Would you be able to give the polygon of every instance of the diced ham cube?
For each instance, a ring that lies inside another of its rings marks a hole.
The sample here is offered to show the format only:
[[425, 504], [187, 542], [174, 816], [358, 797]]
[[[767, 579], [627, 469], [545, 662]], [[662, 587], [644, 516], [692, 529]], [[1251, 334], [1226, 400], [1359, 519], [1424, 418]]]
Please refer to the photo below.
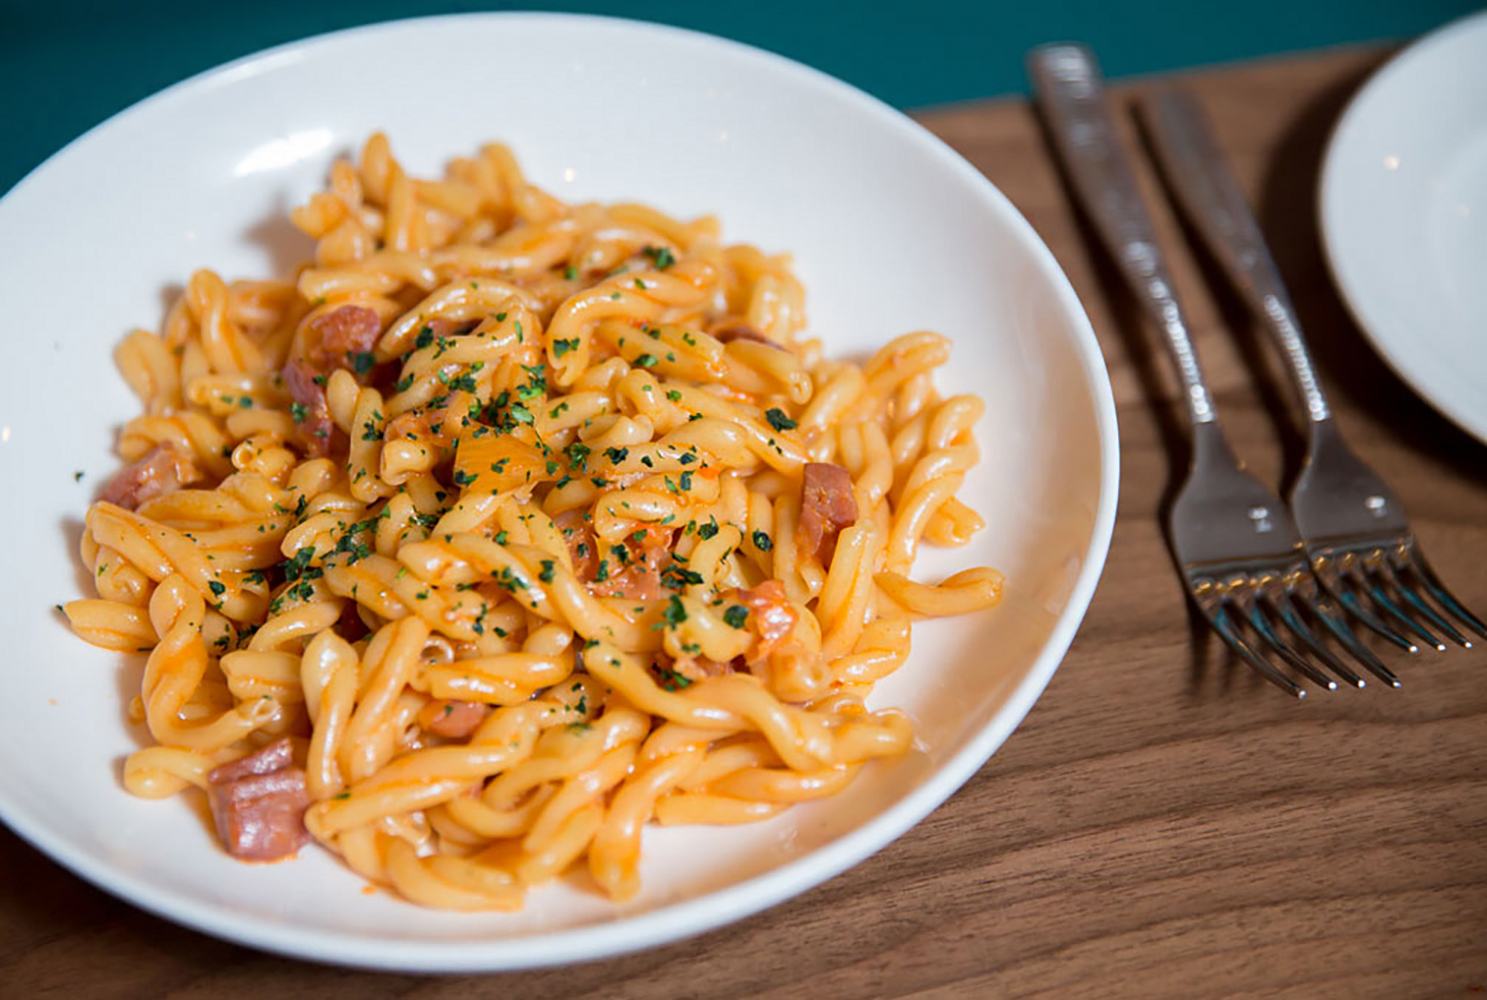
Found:
[[296, 405], [293, 411], [303, 441], [310, 453], [323, 457], [331, 451], [331, 435], [335, 429], [329, 411], [325, 389], [314, 380], [322, 374], [304, 360], [296, 358], [286, 363], [281, 373], [285, 385]]
[[[639, 600], [655, 599], [670, 593], [661, 584], [661, 572], [675, 532], [671, 529], [647, 528], [627, 536], [617, 545], [602, 546], [596, 539], [589, 522], [584, 521], [580, 511], [572, 510], [558, 515], [553, 521], [567, 541], [576, 576], [597, 596]], [[624, 551], [623, 558], [615, 552], [616, 547]]]
[[490, 710], [487, 705], [477, 702], [439, 699], [430, 702], [418, 713], [418, 723], [425, 732], [445, 738], [464, 738], [470, 736], [488, 716]]
[[208, 798], [219, 837], [230, 854], [243, 860], [272, 861], [293, 855], [310, 837], [302, 819], [310, 801], [304, 771], [291, 765], [292, 753], [289, 739], [284, 739], [242, 759], [216, 768], [209, 775]]
[[321, 371], [352, 367], [352, 355], [371, 351], [381, 333], [381, 319], [374, 310], [361, 305], [343, 305], [310, 321], [310, 329], [320, 334], [319, 342], [306, 353], [310, 364]]
[[856, 522], [858, 511], [850, 472], [842, 466], [829, 463], [806, 463], [803, 474], [799, 536], [803, 554], [822, 557], [822, 562], [827, 564], [834, 549], [837, 536], [842, 529]]
[[750, 610], [746, 625], [759, 636], [759, 640], [744, 658], [749, 663], [757, 662], [768, 656], [795, 628], [797, 614], [787, 597], [781, 580], [769, 579], [752, 588], [737, 590], [736, 601]]
[[292, 742], [286, 738], [268, 745], [252, 754], [213, 769], [208, 776], [209, 783], [224, 784], [253, 775], [261, 775], [284, 769], [293, 764]]
[[173, 443], [167, 442], [158, 445], [144, 456], [115, 475], [100, 498], [104, 501], [132, 510], [150, 499], [176, 491], [183, 485], [199, 480], [201, 476], [190, 456], [181, 452]]

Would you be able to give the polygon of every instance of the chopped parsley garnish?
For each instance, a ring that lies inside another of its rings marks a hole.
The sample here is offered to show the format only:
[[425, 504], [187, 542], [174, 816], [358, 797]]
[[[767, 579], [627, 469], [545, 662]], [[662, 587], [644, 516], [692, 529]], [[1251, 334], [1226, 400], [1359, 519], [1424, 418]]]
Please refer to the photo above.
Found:
[[475, 482], [476, 477], [461, 470], [456, 470], [453, 476], [453, 480], [456, 485], [463, 487], [467, 486]]
[[767, 552], [771, 550], [773, 546], [772, 540], [768, 534], [762, 530], [755, 530], [752, 534], [752, 539], [755, 546], [762, 552]]
[[642, 368], [653, 368], [659, 361], [653, 354], [645, 353], [638, 356], [634, 362], [634, 366]]
[[207, 585], [211, 592], [215, 596], [220, 597], [226, 592], [226, 586], [222, 583], [216, 580], [210, 580]]
[[320, 575], [320, 570], [308, 567], [315, 554], [315, 546], [306, 546], [296, 551], [293, 557], [280, 564], [286, 580], [291, 582], [297, 580], [302, 576], [311, 577]]
[[669, 599], [667, 606], [663, 611], [662, 616], [667, 625], [674, 628], [687, 620], [687, 612], [679, 597], [673, 593]]
[[667, 390], [666, 395], [667, 399], [673, 402], [680, 402], [682, 399], [682, 393], [678, 390], [673, 389]]
[[710, 516], [709, 523], [697, 525], [697, 533], [700, 538], [704, 540], [710, 539], [718, 534], [719, 528], [715, 516]]
[[453, 391], [462, 391], [472, 393], [477, 392], [477, 387], [474, 376], [468, 372], [465, 372], [452, 379], [448, 380], [447, 385]]
[[545, 377], [545, 365], [540, 364], [535, 366], [522, 366], [527, 373], [529, 379], [527, 384], [518, 388], [516, 392], [519, 399], [526, 401], [542, 395], [548, 389]]
[[578, 270], [574, 265], [570, 264], [565, 267], [563, 274], [565, 279], [570, 281], [575, 280], [578, 276]]
[[644, 255], [652, 260], [657, 270], [665, 270], [675, 263], [675, 258], [671, 250], [665, 247], [648, 247], [643, 250]]
[[426, 324], [420, 330], [415, 340], [415, 349], [423, 349], [434, 343], [434, 332], [432, 327]]
[[369, 351], [361, 352], [347, 352], [347, 359], [354, 373], [359, 376], [363, 376], [370, 372], [376, 363], [375, 355]]
[[769, 408], [765, 414], [766, 418], [771, 426], [777, 431], [783, 431], [795, 429], [798, 425], [796, 421], [791, 418], [778, 408]]
[[726, 608], [723, 614], [724, 622], [735, 629], [742, 629], [746, 624], [749, 613], [748, 608], [742, 605], [734, 604]]
[[605, 452], [606, 457], [615, 464], [622, 463], [628, 456], [628, 449], [623, 447], [608, 447]]
[[308, 409], [304, 404], [297, 402], [293, 402], [290, 406], [290, 414], [294, 423], [301, 424], [308, 418]]
[[554, 356], [559, 358], [571, 351], [577, 351], [580, 342], [578, 338], [573, 338], [569, 339], [559, 339], [553, 341], [553, 350]]
[[528, 589], [528, 584], [513, 573], [509, 567], [502, 567], [499, 571], [493, 572], [497, 584], [512, 593], [519, 589], [524, 590]]
[[690, 686], [695, 681], [670, 668], [662, 671], [663, 682], [662, 687], [668, 691], [677, 691]]
[[680, 590], [689, 585], [701, 585], [704, 581], [702, 575], [678, 563], [673, 562], [663, 569], [660, 575], [661, 584], [671, 590]]
[[374, 410], [369, 418], [364, 424], [362, 438], [365, 441], [374, 441], [383, 439], [384, 435], [383, 430], [377, 425], [383, 418], [379, 411]]
[[555, 576], [555, 561], [546, 559], [541, 561], [542, 568], [539, 576], [539, 580], [544, 583], [553, 583]]

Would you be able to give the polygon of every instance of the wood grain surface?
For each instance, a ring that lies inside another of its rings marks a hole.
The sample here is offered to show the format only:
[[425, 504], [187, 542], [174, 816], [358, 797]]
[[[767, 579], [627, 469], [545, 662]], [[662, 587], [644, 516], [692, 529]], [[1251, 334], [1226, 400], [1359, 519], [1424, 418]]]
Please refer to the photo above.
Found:
[[[1159, 528], [1158, 511], [1185, 462], [1185, 436], [1166, 365], [1081, 229], [1027, 103], [1012, 99], [925, 113], [921, 119], [979, 166], [1030, 219], [1063, 263], [1088, 308], [1107, 356], [1119, 406], [1123, 458], [1121, 507], [1107, 571], [1084, 627], [1046, 693], [1004, 748], [955, 797], [900, 840], [841, 877], [765, 913], [693, 940], [611, 961], [507, 976], [428, 978], [350, 972], [262, 955], [154, 919], [93, 889], [0, 830], [0, 996], [555, 998], [1089, 997], [1461, 997], [1487, 989], [1487, 652], [1390, 656], [1405, 682], [1402, 690], [1343, 691], [1294, 703], [1228, 660], [1191, 622]], [[1259, 210], [1333, 396], [1338, 419], [1362, 455], [1396, 486], [1437, 569], [1470, 606], [1487, 608], [1487, 452], [1405, 390], [1351, 325], [1324, 271], [1315, 224], [1314, 193], [1324, 139], [1346, 99], [1384, 56], [1378, 51], [1342, 51], [1184, 76], [1210, 111], [1223, 146]], [[1215, 288], [1162, 204], [1156, 212], [1225, 419], [1241, 455], [1272, 483], [1295, 472], [1301, 441], [1284, 384], [1232, 301]], [[1121, 103], [1145, 84], [1117, 88]], [[1142, 181], [1158, 192], [1143, 158]]]

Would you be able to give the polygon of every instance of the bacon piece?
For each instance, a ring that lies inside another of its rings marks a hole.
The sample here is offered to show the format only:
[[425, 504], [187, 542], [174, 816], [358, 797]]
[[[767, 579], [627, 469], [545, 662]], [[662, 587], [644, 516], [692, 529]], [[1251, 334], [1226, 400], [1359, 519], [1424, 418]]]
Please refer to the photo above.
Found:
[[713, 331], [712, 336], [720, 342], [726, 344], [736, 340], [747, 340], [760, 343], [783, 350], [783, 346], [773, 341], [752, 327], [745, 324], [737, 324]]
[[822, 557], [822, 563], [829, 563], [839, 531], [857, 521], [858, 511], [850, 473], [845, 467], [829, 463], [806, 463], [803, 473], [799, 535], [804, 554]]
[[292, 855], [311, 838], [302, 821], [309, 800], [304, 770], [291, 765], [293, 751], [287, 737], [249, 756], [214, 769], [209, 775], [208, 797], [218, 834], [225, 848], [234, 856], [245, 860], [272, 861]]
[[571, 509], [560, 513], [553, 518], [554, 525], [562, 534], [567, 544], [575, 574], [580, 580], [592, 581], [598, 565], [598, 557], [595, 539], [590, 523], [579, 509]]
[[490, 711], [487, 705], [477, 702], [449, 700], [432, 700], [420, 710], [417, 719], [420, 726], [425, 732], [448, 738], [464, 738], [470, 736], [486, 718]]
[[307, 359], [311, 365], [322, 371], [352, 367], [348, 355], [371, 351], [381, 333], [381, 319], [374, 310], [361, 305], [343, 305], [310, 321], [310, 328], [320, 334], [319, 342], [307, 352]]
[[262, 748], [254, 753], [213, 769], [208, 776], [209, 782], [215, 784], [232, 782], [248, 776], [268, 774], [291, 766], [293, 762], [292, 743], [287, 737]]
[[283, 368], [281, 373], [284, 383], [294, 402], [303, 408], [301, 418], [297, 423], [307, 450], [313, 454], [323, 456], [330, 452], [332, 433], [335, 429], [329, 413], [325, 389], [314, 380], [321, 374], [305, 360], [296, 358], [289, 361]]
[[442, 448], [452, 447], [462, 426], [459, 416], [460, 412], [468, 412], [469, 406], [463, 401], [475, 398], [464, 393], [450, 393], [442, 406], [425, 409], [421, 408], [405, 412], [389, 421], [384, 429], [384, 439], [389, 442], [407, 440], [419, 443], [436, 445]]
[[[661, 583], [661, 570], [674, 536], [673, 530], [653, 528], [639, 530], [615, 545], [605, 546], [598, 542], [589, 522], [584, 521], [580, 511], [572, 510], [558, 515], [553, 522], [565, 535], [576, 575], [595, 596], [642, 600], [656, 599], [667, 594]], [[628, 563], [614, 553], [616, 547], [624, 550]], [[599, 579], [601, 568], [605, 578]], [[639, 540], [633, 534], [642, 534]]]
[[787, 597], [781, 580], [769, 579], [752, 588], [737, 591], [736, 601], [751, 611], [746, 624], [761, 638], [747, 658], [748, 662], [756, 662], [765, 657], [794, 630], [796, 622], [796, 612]]
[[176, 491], [183, 485], [202, 478], [190, 456], [181, 452], [173, 443], [167, 442], [158, 445], [140, 459], [118, 472], [109, 483], [101, 498], [104, 501], [132, 510], [150, 499]]
[[667, 594], [661, 583], [661, 568], [667, 552], [665, 547], [644, 548], [637, 554], [627, 542], [627, 550], [632, 553], [630, 565], [613, 569], [614, 558], [610, 559], [608, 579], [603, 582], [596, 582], [590, 589], [598, 595], [640, 600], [654, 600]]

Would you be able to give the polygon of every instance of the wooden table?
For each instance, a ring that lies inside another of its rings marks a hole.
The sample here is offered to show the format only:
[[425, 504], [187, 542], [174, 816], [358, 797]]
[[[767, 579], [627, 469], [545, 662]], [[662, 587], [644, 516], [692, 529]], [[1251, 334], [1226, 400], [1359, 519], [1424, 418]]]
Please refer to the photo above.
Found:
[[[1167, 366], [1078, 225], [1027, 103], [1012, 99], [930, 112], [921, 119], [984, 170], [1032, 221], [1074, 280], [1101, 338], [1119, 402], [1123, 459], [1120, 518], [1102, 587], [1065, 663], [1020, 730], [964, 789], [913, 831], [857, 868], [771, 911], [691, 941], [606, 962], [509, 976], [437, 979], [344, 972], [257, 954], [154, 919], [89, 887], [0, 830], [0, 995], [367, 997], [533, 998], [1138, 996], [1457, 997], [1487, 990], [1487, 654], [1478, 651], [1391, 658], [1406, 682], [1402, 691], [1344, 691], [1293, 703], [1226, 659], [1189, 620], [1156, 517], [1184, 462], [1184, 435]], [[1349, 437], [1404, 498], [1422, 543], [1457, 594], [1481, 611], [1487, 604], [1487, 451], [1414, 398], [1366, 346], [1329, 285], [1318, 247], [1313, 197], [1325, 135], [1348, 97], [1383, 57], [1378, 51], [1346, 51], [1206, 72], [1187, 78], [1212, 114], [1223, 145], [1261, 212]], [[1159, 219], [1222, 411], [1241, 454], [1269, 481], [1294, 472], [1302, 447], [1282, 384], [1228, 298], [1215, 297], [1163, 207]]]

